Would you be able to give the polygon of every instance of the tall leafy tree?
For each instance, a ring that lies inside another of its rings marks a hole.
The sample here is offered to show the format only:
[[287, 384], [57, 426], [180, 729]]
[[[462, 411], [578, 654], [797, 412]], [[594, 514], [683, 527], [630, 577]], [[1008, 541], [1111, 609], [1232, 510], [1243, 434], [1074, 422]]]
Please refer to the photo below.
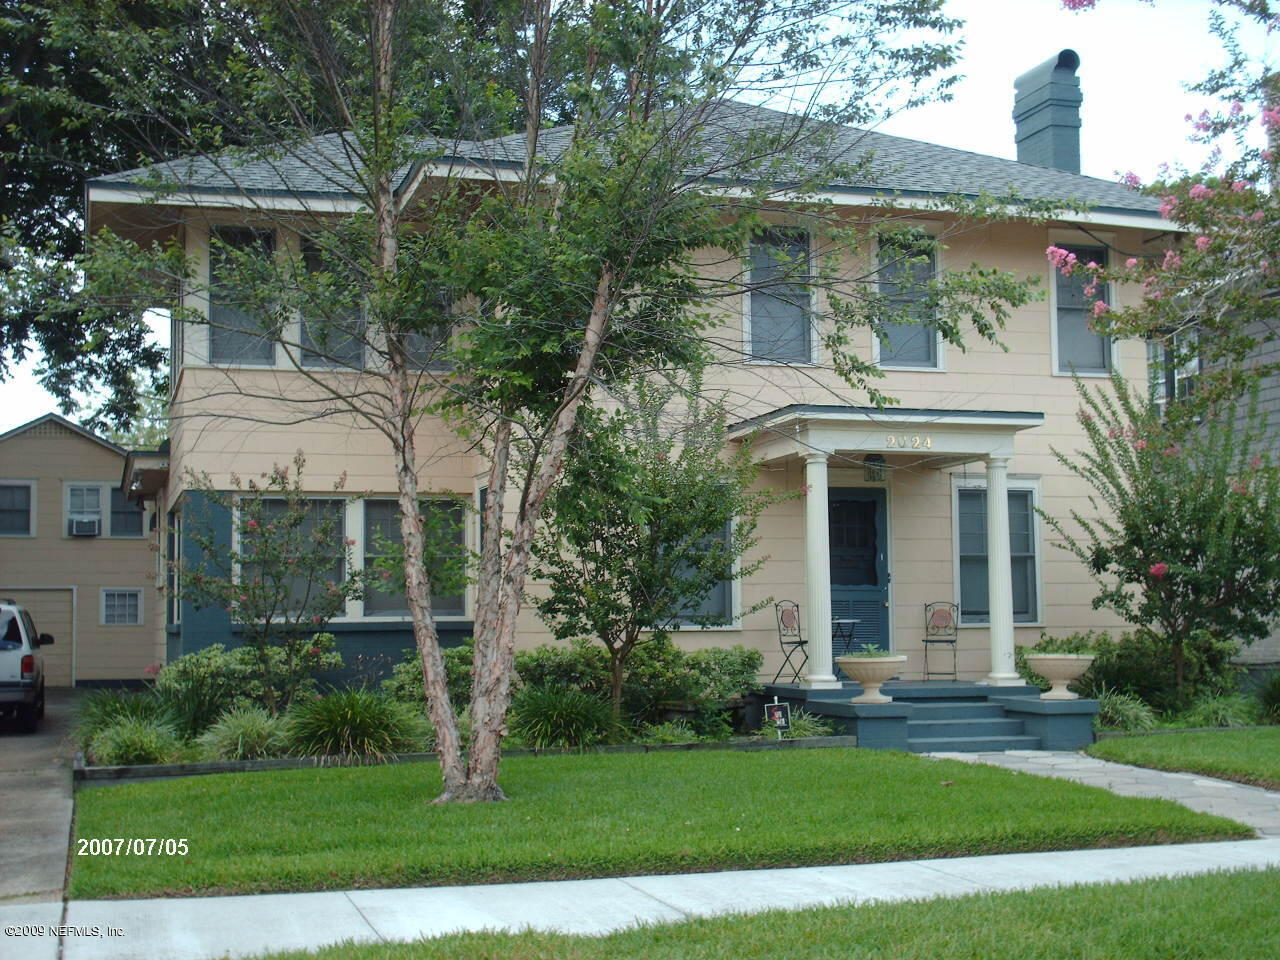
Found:
[[[217, 282], [211, 286], [176, 244], [148, 246], [149, 238], [97, 237], [88, 262], [92, 303], [162, 297], [185, 323], [244, 332], [245, 317], [294, 369], [290, 387], [228, 369], [208, 395], [184, 394], [182, 418], [234, 392], [277, 423], [346, 416], [385, 438], [398, 486], [406, 591], [445, 783], [440, 801], [501, 799], [497, 776], [513, 673], [515, 632], [539, 521], [571, 455], [580, 419], [610, 393], [642, 378], [737, 358], [707, 342], [719, 304], [748, 290], [748, 273], [707, 263], [708, 250], [740, 265], [749, 238], [766, 233], [780, 204], [817, 227], [833, 257], [780, 262], [768, 282], [823, 292], [825, 333], [839, 373], [870, 392], [874, 366], [847, 349], [850, 330], [899, 320], [872, 270], [851, 276], [839, 254], [885, 223], [882, 213], [861, 222], [832, 216], [821, 188], [843, 177], [872, 174], [869, 159], [835, 147], [842, 126], [928, 95], [934, 74], [952, 62], [940, 0], [799, 0], [778, 6], [735, 0], [526, 4], [515, 19], [495, 20], [510, 53], [503, 54], [452, 5], [420, 0], [374, 0], [363, 6], [243, 1], [209, 8], [237, 50], [232, 88], [252, 92], [219, 118], [241, 146], [135, 175], [162, 195], [193, 170], [230, 190], [274, 175], [286, 194], [293, 178], [316, 177], [349, 193], [351, 209], [319, 209], [303, 194], [285, 209], [246, 193], [244, 222], [282, 238], [272, 251], [250, 233], [211, 229]], [[462, 744], [447, 689], [424, 554], [419, 475], [433, 454], [416, 439], [422, 416], [444, 416], [488, 461], [481, 553], [476, 561], [471, 741]], [[1012, 277], [976, 268], [939, 277], [926, 297], [944, 336], [956, 343], [967, 328], [993, 339], [1009, 307], [1030, 297]], [[522, 64], [521, 100], [491, 82], [494, 64]], [[234, 305], [234, 310], [194, 311], [172, 294], [180, 289]], [[151, 78], [125, 76], [119, 93], [142, 110]], [[517, 133], [472, 143], [513, 115]], [[787, 103], [786, 115], [743, 105], [742, 101]], [[218, 106], [218, 74], [199, 87]], [[270, 45], [243, 26], [268, 26]]]

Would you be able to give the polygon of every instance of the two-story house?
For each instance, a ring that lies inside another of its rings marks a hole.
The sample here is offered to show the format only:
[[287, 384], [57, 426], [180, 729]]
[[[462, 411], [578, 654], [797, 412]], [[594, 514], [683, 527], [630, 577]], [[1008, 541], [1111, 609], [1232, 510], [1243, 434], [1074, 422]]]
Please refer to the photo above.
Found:
[[152, 511], [124, 494], [122, 479], [128, 451], [55, 414], [47, 414], [0, 435], [0, 596], [15, 600], [30, 611], [40, 630], [55, 636], [56, 644], [43, 650], [49, 686], [102, 685], [142, 680], [148, 667], [164, 659], [157, 626], [156, 556], [150, 548], [155, 542]]
[[[1060, 516], [1087, 503], [1087, 489], [1058, 465], [1052, 452], [1081, 446], [1073, 373], [1101, 385], [1116, 371], [1143, 390], [1148, 379], [1145, 343], [1111, 340], [1090, 328], [1083, 278], [1056, 275], [1044, 255], [1051, 244], [1069, 248], [1083, 261], [1148, 253], [1174, 229], [1153, 203], [1118, 184], [1079, 175], [1080, 97], [1075, 54], [1067, 50], [1018, 79], [1018, 162], [847, 128], [838, 139], [852, 157], [875, 151], [874, 182], [832, 182], [826, 196], [849, 217], [886, 216], [887, 206], [918, 230], [948, 235], [944, 249], [910, 268], [917, 277], [973, 263], [1039, 279], [1046, 296], [1014, 311], [998, 346], [974, 339], [962, 351], [943, 341], [928, 321], [889, 327], [882, 341], [866, 330], [846, 348], [877, 362], [894, 405], [877, 409], [837, 376], [814, 318], [823, 313], [758, 283], [721, 310], [715, 337], [738, 357], [708, 374], [706, 389], [735, 397], [734, 440], [753, 435], [762, 486], [805, 494], [774, 507], [761, 519], [761, 551], [770, 558], [752, 578], [725, 583], [707, 602], [727, 626], [679, 631], [678, 639], [691, 647], [740, 643], [763, 650], [769, 677], [782, 660], [772, 599], [797, 601], [810, 650], [807, 683], [832, 686], [832, 612], [856, 621], [855, 639], [908, 655], [907, 677], [921, 675], [926, 604], [943, 600], [959, 605], [958, 676], [1014, 683], [1013, 646], [1052, 633], [1121, 626], [1108, 614], [1091, 609], [1095, 586], [1073, 557], [1055, 546], [1035, 508]], [[372, 564], [378, 536], [394, 536], [396, 482], [386, 439], [348, 414], [327, 411], [308, 386], [316, 377], [356, 376], [366, 359], [309, 349], [301, 317], [283, 345], [238, 324], [235, 304], [220, 286], [209, 237], [292, 250], [302, 242], [288, 222], [359, 210], [340, 135], [328, 135], [266, 161], [173, 163], [165, 173], [181, 182], [160, 193], [146, 170], [101, 177], [88, 184], [88, 225], [144, 239], [171, 238], [184, 246], [197, 273], [185, 303], [218, 322], [174, 326], [172, 346], [172, 432], [165, 462], [133, 464], [133, 494], [156, 506], [169, 558], [200, 561], [184, 527], [198, 514], [230, 537], [230, 517], [208, 513], [184, 477], [190, 469], [229, 489], [231, 473], [253, 477], [303, 450], [318, 506], [339, 518], [356, 566]], [[759, 236], [745, 265], [708, 252], [706, 269], [766, 280], [780, 262], [835, 253], [854, 271], [881, 262], [878, 283], [891, 296], [910, 281], [874, 245], [834, 251], [821, 230], [780, 202], [774, 231]], [[431, 496], [473, 507], [480, 502], [487, 464], [445, 424], [426, 417], [419, 422], [420, 487]], [[403, 596], [370, 593], [331, 624], [344, 655], [399, 655], [413, 643]], [[963, 230], [932, 202], [947, 195], [1012, 192], [1028, 199], [1084, 201], [1090, 209], [1049, 222], [1018, 218], [972, 224]], [[234, 642], [236, 628], [226, 610], [195, 610], [172, 581], [163, 627], [169, 658], [218, 642]], [[482, 183], [509, 177], [504, 141], [456, 144], [444, 160]], [[472, 629], [473, 597], [465, 591], [435, 600], [442, 637], [455, 642]], [[544, 642], [549, 635], [526, 605], [518, 633], [521, 646]], [[782, 114], [730, 103], [743, 123], [768, 123]], [[471, 512], [459, 536], [474, 550], [480, 534]], [[356, 496], [334, 495], [332, 482], [343, 473]], [[427, 190], [430, 176], [405, 179], [403, 191]], [[1128, 290], [1103, 291], [1111, 303], [1123, 303]]]

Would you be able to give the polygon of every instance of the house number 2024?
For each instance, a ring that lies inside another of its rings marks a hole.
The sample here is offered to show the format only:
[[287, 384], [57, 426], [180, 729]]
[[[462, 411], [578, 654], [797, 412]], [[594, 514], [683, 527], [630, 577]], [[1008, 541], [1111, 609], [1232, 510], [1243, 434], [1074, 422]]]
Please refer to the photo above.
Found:
[[917, 449], [932, 449], [932, 437], [928, 435], [891, 435], [886, 436], [886, 448]]

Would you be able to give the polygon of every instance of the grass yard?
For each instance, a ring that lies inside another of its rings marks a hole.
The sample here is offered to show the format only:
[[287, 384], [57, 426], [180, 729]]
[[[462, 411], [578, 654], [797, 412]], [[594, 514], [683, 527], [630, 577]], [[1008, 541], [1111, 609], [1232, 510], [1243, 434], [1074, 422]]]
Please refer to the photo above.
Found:
[[1165, 770], [1193, 772], [1280, 790], [1280, 726], [1262, 729], [1220, 730], [1109, 738], [1099, 741], [1088, 748], [1088, 753], [1102, 759]]
[[409, 944], [344, 945], [312, 953], [276, 953], [270, 960], [537, 960], [551, 956], [561, 960], [736, 960], [836, 960], [1061, 960], [1065, 957], [1110, 960], [1271, 960], [1280, 955], [1280, 925], [1275, 924], [1275, 904], [1280, 901], [1280, 871], [1268, 870], [1015, 893], [985, 894], [924, 902], [824, 908], [714, 918], [630, 930], [599, 938], [536, 933], [456, 935]]
[[473, 883], [878, 861], [988, 853], [1141, 844], [1253, 836], [1251, 828], [1160, 800], [1120, 797], [1095, 788], [991, 768], [886, 751], [830, 749], [757, 753], [721, 751], [508, 758], [501, 779], [511, 801], [503, 804], [429, 806], [441, 785], [434, 764], [296, 770], [201, 777], [84, 790], [77, 794], [76, 830], [80, 838], [187, 838], [186, 856], [74, 856], [70, 889], [73, 898], [207, 894]]

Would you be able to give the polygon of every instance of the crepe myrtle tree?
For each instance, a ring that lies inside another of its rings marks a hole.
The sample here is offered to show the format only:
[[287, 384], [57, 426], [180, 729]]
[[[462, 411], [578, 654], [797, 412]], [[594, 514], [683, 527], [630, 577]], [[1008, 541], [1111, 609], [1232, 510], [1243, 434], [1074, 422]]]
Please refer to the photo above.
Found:
[[[799, 0], [779, 6], [744, 0], [500, 4], [526, 73], [519, 102], [493, 83], [492, 51], [454, 18], [454, 6], [418, 0], [374, 0], [362, 6], [232, 2], [209, 9], [227, 31], [270, 17], [272, 45], [249, 33], [240, 38], [235, 90], [253, 86], [257, 96], [237, 96], [218, 121], [236, 129], [232, 151], [197, 150], [196, 164], [235, 188], [244, 169], [308, 173], [345, 190], [351, 202], [328, 207], [301, 193], [288, 205], [288, 177], [267, 203], [246, 188], [240, 229], [185, 205], [168, 240], [96, 234], [85, 267], [91, 299], [163, 301], [186, 327], [254, 334], [268, 344], [277, 368], [271, 376], [229, 365], [204, 389], [189, 377], [172, 416], [200, 417], [234, 395], [237, 415], [290, 424], [341, 419], [382, 436], [393, 463], [400, 506], [404, 580], [443, 777], [441, 802], [503, 799], [497, 776], [514, 671], [515, 633], [539, 521], [568, 461], [579, 415], [633, 381], [748, 358], [714, 331], [722, 306], [765, 284], [824, 308], [812, 318], [834, 370], [877, 403], [876, 366], [850, 349], [853, 331], [919, 319], [925, 303], [940, 334], [955, 344], [966, 331], [994, 340], [1010, 308], [1032, 299], [1026, 283], [978, 265], [921, 281], [922, 296], [886, 295], [877, 272], [842, 257], [894, 222], [891, 198], [862, 220], [836, 215], [825, 198], [831, 182], [876, 180], [872, 156], [848, 145], [849, 127], [945, 91], [955, 21], [943, 15], [941, 0]], [[446, 684], [422, 529], [420, 478], [439, 445], [416, 438], [423, 418], [441, 418], [486, 461], [483, 542], [474, 563], [474, 653], [470, 741], [463, 744]], [[821, 243], [816, 257], [784, 259], [754, 283], [745, 257], [751, 239], [774, 231], [779, 215], [812, 230]], [[163, 56], [115, 79], [112, 93], [145, 112], [148, 86], [166, 78]], [[187, 162], [152, 167], [139, 178], [160, 199], [179, 193]], [[186, 226], [210, 237], [211, 280], [177, 242]], [[937, 202], [963, 216], [992, 217], [1006, 210], [986, 197]], [[219, 77], [201, 78], [201, 95], [218, 104]], [[786, 104], [787, 115], [748, 108], [744, 102]], [[275, 110], [295, 105], [287, 124]]]
[[[1145, 185], [1135, 173], [1124, 174], [1121, 181], [1135, 191], [1160, 200], [1160, 213], [1180, 229], [1165, 235], [1155, 249], [1113, 250], [1108, 264], [1080, 263], [1065, 249], [1050, 245], [1046, 255], [1060, 272], [1085, 274], [1094, 327], [1104, 333], [1148, 338], [1158, 345], [1156, 376], [1197, 370], [1192, 400], [1168, 407], [1171, 417], [1192, 418], [1224, 409], [1246, 395], [1251, 382], [1276, 374], [1280, 365], [1262, 361], [1258, 346], [1280, 334], [1280, 195], [1276, 190], [1280, 148], [1280, 76], [1273, 63], [1252, 61], [1238, 38], [1238, 23], [1253, 22], [1271, 32], [1280, 28], [1280, 8], [1271, 0], [1212, 0], [1208, 31], [1221, 40], [1226, 63], [1189, 87], [1192, 91], [1219, 98], [1220, 108], [1186, 116], [1192, 141], [1215, 146], [1205, 167], [1195, 172], [1164, 167], [1161, 177]], [[1062, 0], [1067, 9], [1093, 10], [1098, 0]], [[1123, 307], [1111, 301], [1110, 292], [1124, 288]]]
[[1085, 565], [1100, 586], [1092, 606], [1111, 610], [1129, 622], [1146, 628], [1170, 650], [1179, 696], [1189, 682], [1213, 678], [1239, 646], [1267, 636], [1278, 617], [1275, 599], [1280, 592], [1280, 471], [1266, 452], [1266, 420], [1258, 412], [1256, 387], [1252, 390], [1244, 415], [1203, 422], [1163, 417], [1158, 406], [1130, 389], [1122, 377], [1114, 376], [1109, 390], [1076, 383], [1083, 404], [1078, 416], [1089, 445], [1076, 453], [1053, 452], [1061, 465], [1091, 486], [1090, 502], [1097, 517], [1089, 520], [1073, 509], [1070, 523], [1040, 511], [1066, 548]]
[[534, 577], [547, 582], [547, 594], [536, 601], [537, 611], [558, 640], [597, 640], [608, 650], [611, 675], [611, 700], [615, 718], [620, 715], [629, 658], [642, 644], [665, 641], [676, 626], [720, 626], [733, 620], [736, 611], [705, 605], [711, 593], [758, 570], [766, 557], [745, 558], [758, 542], [756, 531], [759, 515], [782, 496], [766, 491], [752, 491], [758, 472], [747, 443], [726, 454], [724, 408], [699, 402], [697, 386], [683, 415], [668, 410], [671, 391], [639, 389], [632, 404], [607, 416], [595, 410], [578, 420], [563, 478], [548, 499], [545, 523], [534, 543]]
[[[335, 485], [333, 498], [317, 498], [303, 488], [302, 477], [305, 460], [300, 450], [289, 466], [277, 465], [256, 479], [231, 476], [231, 491], [216, 490], [208, 476], [188, 474], [189, 489], [202, 495], [202, 503], [189, 502], [184, 511], [184, 532], [198, 548], [201, 559], [184, 563], [179, 578], [183, 596], [199, 608], [222, 608], [239, 627], [249, 666], [264, 704], [274, 714], [286, 708], [300, 693], [310, 692], [315, 674], [343, 666], [327, 628], [331, 619], [344, 613], [347, 600], [362, 596], [362, 575], [350, 563], [350, 545], [342, 530], [342, 483]], [[225, 540], [209, 506], [231, 516], [231, 542]]]

